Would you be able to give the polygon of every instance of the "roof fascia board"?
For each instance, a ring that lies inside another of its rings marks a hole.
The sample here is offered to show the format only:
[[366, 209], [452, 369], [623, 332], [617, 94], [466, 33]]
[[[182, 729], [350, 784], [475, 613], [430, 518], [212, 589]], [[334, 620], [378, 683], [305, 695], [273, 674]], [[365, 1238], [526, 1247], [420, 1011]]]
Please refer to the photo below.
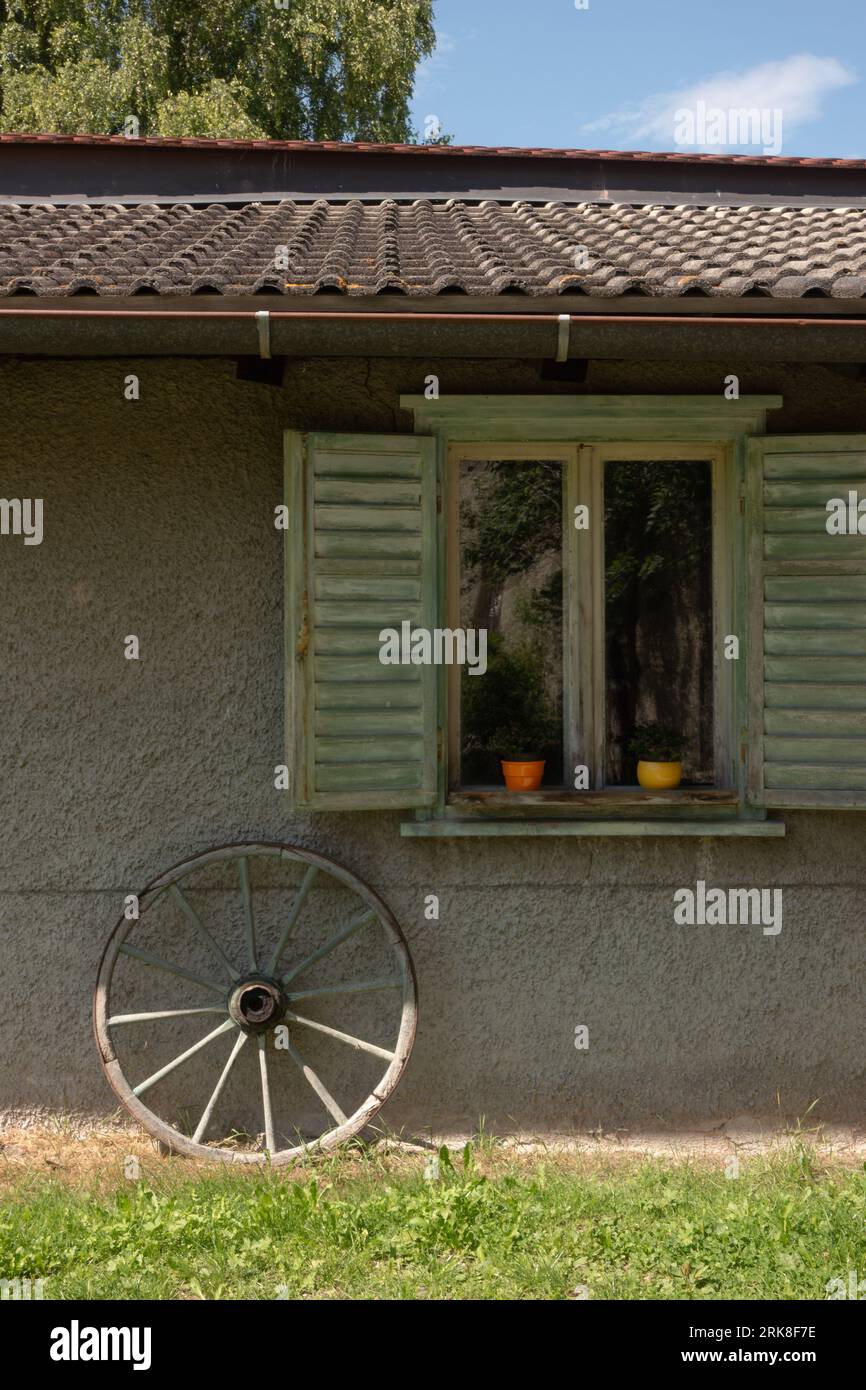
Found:
[[866, 207], [866, 169], [856, 166], [686, 159], [525, 152], [462, 151], [410, 150], [358, 151], [351, 149], [154, 146], [129, 140], [108, 144], [35, 142], [0, 144], [0, 201], [20, 203], [212, 203], [291, 200], [430, 200], [627, 203], [631, 204]]

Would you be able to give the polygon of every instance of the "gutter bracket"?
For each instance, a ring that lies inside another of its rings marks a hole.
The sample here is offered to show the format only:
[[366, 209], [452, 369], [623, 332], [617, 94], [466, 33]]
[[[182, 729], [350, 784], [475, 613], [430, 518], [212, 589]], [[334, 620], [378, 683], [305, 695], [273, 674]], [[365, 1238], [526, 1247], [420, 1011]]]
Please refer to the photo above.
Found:
[[262, 359], [268, 359], [272, 358], [270, 330], [270, 310], [262, 310], [254, 312], [257, 327], [259, 354]]
[[558, 319], [558, 337], [557, 352], [555, 360], [558, 363], [565, 363], [568, 359], [570, 340], [571, 314], [559, 314]]

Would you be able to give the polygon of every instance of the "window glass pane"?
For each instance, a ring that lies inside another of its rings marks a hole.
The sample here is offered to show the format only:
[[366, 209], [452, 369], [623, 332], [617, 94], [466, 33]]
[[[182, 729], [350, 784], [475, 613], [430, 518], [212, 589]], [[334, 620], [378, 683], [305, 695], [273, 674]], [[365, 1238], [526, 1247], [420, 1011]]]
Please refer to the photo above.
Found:
[[628, 748], [636, 726], [659, 723], [683, 737], [683, 784], [706, 785], [714, 781], [713, 726], [712, 548], [711, 539], [712, 475], [709, 462], [608, 461], [604, 473], [605, 544], [605, 649], [606, 785], [637, 785], [636, 760]]
[[491, 461], [463, 461], [460, 470], [460, 625], [488, 631], [488, 668], [483, 677], [464, 670], [461, 678], [460, 779], [462, 786], [502, 786], [501, 757], [533, 756], [546, 760], [542, 786], [562, 786], [563, 658], [563, 465], [559, 462]]

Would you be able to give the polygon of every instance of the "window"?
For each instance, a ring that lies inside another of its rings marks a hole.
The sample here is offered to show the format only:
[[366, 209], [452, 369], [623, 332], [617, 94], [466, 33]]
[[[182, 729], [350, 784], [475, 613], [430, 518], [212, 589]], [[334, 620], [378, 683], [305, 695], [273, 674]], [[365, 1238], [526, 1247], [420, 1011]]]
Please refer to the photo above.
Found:
[[[766, 415], [782, 403], [779, 397], [584, 397], [402, 397], [401, 406], [414, 414], [415, 435], [287, 434], [286, 463], [286, 759], [294, 806], [309, 810], [402, 809], [402, 834], [784, 834], [770, 808], [866, 806], [866, 534], [830, 534], [825, 523], [830, 498], [866, 497], [866, 436], [766, 436]], [[409, 657], [383, 665], [380, 634], [406, 626], [454, 635], [452, 628], [485, 627], [491, 638], [485, 675]], [[679, 791], [649, 794], [635, 787], [630, 730], [650, 719], [676, 723], [685, 740], [685, 780]], [[504, 729], [515, 752], [542, 752], [546, 772], [538, 792], [505, 792], [496, 775]]]
[[457, 458], [452, 477], [450, 540], [453, 544], [450, 571], [449, 626], [487, 632], [486, 672], [481, 676], [468, 667], [452, 668], [450, 690], [453, 717], [448, 753], [451, 786], [477, 787], [501, 785], [500, 757], [534, 756], [544, 761], [543, 787], [563, 787], [566, 738], [567, 636], [575, 616], [566, 611], [565, 566], [565, 529], [569, 455], [555, 457], [541, 447], [534, 458], [524, 457], [526, 450], [500, 450], [497, 458], [485, 449], [465, 450]]
[[640, 445], [612, 442], [601, 446], [451, 445], [449, 464], [449, 625], [487, 630], [488, 666], [484, 677], [453, 670], [449, 683], [449, 785], [452, 792], [494, 792], [502, 788], [501, 758], [533, 756], [545, 762], [541, 793], [588, 791], [638, 790], [631, 742], [639, 726], [660, 724], [683, 736], [683, 788], [666, 799], [683, 801], [699, 791], [731, 789], [730, 730], [723, 722], [732, 705], [730, 672], [716, 655], [723, 617], [730, 609], [731, 566], [724, 562], [724, 532], [713, 495], [725, 496], [729, 466], [723, 448], [694, 445]]
[[604, 714], [604, 784], [611, 787], [636, 784], [636, 760], [629, 746], [635, 727], [657, 722], [683, 736], [683, 786], [715, 785], [716, 776], [714, 734], [714, 643], [718, 640], [714, 622], [712, 508], [713, 482], [711, 461], [697, 457], [693, 460], [610, 458], [603, 462], [604, 668], [602, 699]]

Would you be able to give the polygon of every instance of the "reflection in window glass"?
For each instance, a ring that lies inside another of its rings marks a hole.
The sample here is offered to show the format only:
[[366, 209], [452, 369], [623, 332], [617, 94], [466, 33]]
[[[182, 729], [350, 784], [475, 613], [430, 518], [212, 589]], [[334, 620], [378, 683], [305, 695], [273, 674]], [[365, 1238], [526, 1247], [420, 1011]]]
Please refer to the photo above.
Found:
[[460, 780], [463, 786], [502, 786], [501, 757], [533, 757], [546, 759], [543, 786], [562, 786], [563, 654], [563, 468], [560, 462], [463, 461], [460, 472], [460, 625], [488, 630], [488, 668], [485, 676], [461, 675]]
[[606, 785], [636, 785], [636, 759], [627, 749], [636, 725], [664, 724], [684, 737], [683, 783], [696, 785], [713, 783], [713, 647], [711, 530], [712, 474], [708, 462], [608, 461], [604, 473], [605, 540]]

